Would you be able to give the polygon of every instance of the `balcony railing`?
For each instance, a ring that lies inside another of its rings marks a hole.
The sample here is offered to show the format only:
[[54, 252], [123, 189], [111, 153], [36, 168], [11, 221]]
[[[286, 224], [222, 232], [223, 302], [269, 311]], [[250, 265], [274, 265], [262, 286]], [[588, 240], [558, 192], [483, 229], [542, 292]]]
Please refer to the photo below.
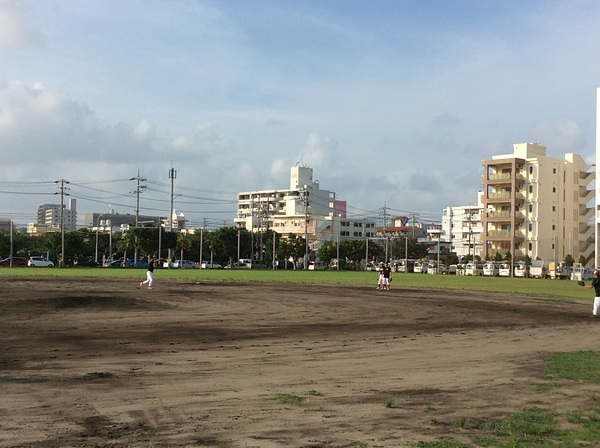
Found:
[[488, 218], [510, 218], [511, 216], [511, 212], [509, 211], [502, 211], [498, 212], [488, 212], [487, 215]]
[[502, 192], [500, 193], [488, 193], [488, 199], [509, 199], [512, 197], [510, 192]]
[[513, 233], [509, 230], [489, 230], [488, 232], [488, 236], [502, 237], [511, 236], [512, 234]]
[[504, 180], [511, 179], [511, 173], [492, 173], [488, 175], [488, 180]]

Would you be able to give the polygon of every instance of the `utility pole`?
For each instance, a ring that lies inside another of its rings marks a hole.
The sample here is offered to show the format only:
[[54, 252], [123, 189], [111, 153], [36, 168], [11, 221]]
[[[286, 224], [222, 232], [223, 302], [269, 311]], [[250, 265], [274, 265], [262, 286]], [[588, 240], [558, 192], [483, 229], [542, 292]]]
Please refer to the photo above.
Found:
[[133, 191], [131, 192], [136, 194], [136, 207], [135, 211], [136, 213], [136, 217], [135, 226], [138, 227], [139, 219], [139, 213], [140, 209], [139, 204], [139, 197], [141, 193], [146, 187], [145, 185], [141, 185], [141, 182], [145, 182], [146, 180], [145, 178], [141, 178], [139, 174], [139, 169], [138, 171], [138, 175], [129, 179], [130, 181], [134, 181], [135, 180], [137, 182], [135, 190], [131, 190]]
[[173, 204], [174, 200], [174, 179], [175, 181], [177, 175], [177, 171], [172, 167], [169, 171], [169, 178], [171, 181], [171, 191], [170, 206], [169, 231], [173, 231], [173, 216], [174, 208]]
[[59, 217], [61, 233], [61, 258], [60, 267], [65, 267], [65, 239], [64, 216], [64, 195], [69, 193], [65, 193], [66, 188], [65, 185], [70, 183], [64, 179], [60, 179], [59, 181], [55, 181], [55, 183], [60, 183], [59, 191], [60, 197], [60, 211]]
[[[252, 265], [254, 262], [254, 230], [255, 226], [254, 221], [254, 212], [255, 208], [254, 204], [255, 194], [251, 192], [251, 250], [250, 257]], [[239, 261], [239, 256], [238, 259]]]
[[[136, 187], [133, 191], [136, 195], [136, 206], [135, 213], [136, 211], [135, 227], [138, 228], [139, 220], [139, 213], [140, 209], [139, 204], [139, 198], [140, 194], [146, 187], [145, 185], [141, 185], [141, 182], [145, 182], [146, 180], [145, 178], [141, 178], [139, 174], [139, 169], [136, 177], [130, 178], [130, 181], [136, 180]], [[138, 259], [138, 247], [136, 242], [134, 253], [134, 267], [137, 267]]]
[[382, 208], [383, 222], [383, 232], [384, 236], [385, 252], [385, 261], [389, 261], [388, 258], [388, 246], [387, 225], [387, 207], [385, 202], [384, 201], [384, 207]]
[[[305, 248], [304, 265], [304, 269], [307, 270], [308, 268], [309, 242], [308, 244], [308, 229], [307, 231], [308, 220], [309, 193], [306, 185], [304, 185], [303, 189], [299, 189], [299, 193], [302, 193], [302, 197], [298, 198], [304, 207], [304, 228]], [[338, 261], [339, 264], [339, 258]]]

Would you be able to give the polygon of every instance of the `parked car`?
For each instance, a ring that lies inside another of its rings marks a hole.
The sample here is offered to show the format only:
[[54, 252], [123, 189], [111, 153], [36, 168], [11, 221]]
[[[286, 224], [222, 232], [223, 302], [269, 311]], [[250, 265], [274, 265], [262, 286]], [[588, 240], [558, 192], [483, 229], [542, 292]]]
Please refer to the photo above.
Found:
[[132, 258], [127, 260], [128, 266], [140, 268], [147, 268], [148, 266], [148, 261], [142, 257], [138, 259], [137, 264], [134, 264], [134, 259]]
[[415, 260], [411, 259], [400, 259], [395, 266], [396, 266], [396, 272], [410, 273], [414, 272]]
[[325, 268], [325, 264], [319, 261], [309, 261], [308, 268], [308, 270], [324, 270]]
[[482, 276], [483, 274], [483, 264], [473, 263], [468, 263], [465, 267], [465, 275], [468, 276]]
[[499, 265], [495, 263], [489, 262], [490, 263], [485, 263], [483, 269], [483, 275], [492, 277], [500, 275], [499, 274]]
[[171, 265], [172, 268], [180, 268], [180, 267], [184, 269], [192, 269], [196, 268], [196, 264], [194, 263], [190, 260], [175, 260]]
[[514, 276], [516, 277], [520, 277], [527, 278], [530, 276], [529, 271], [529, 266], [523, 263], [519, 263], [515, 265], [514, 270]]
[[212, 263], [208, 261], [204, 261], [201, 265], [201, 269], [222, 269], [222, 265], [216, 262], [212, 262]]
[[54, 263], [52, 261], [40, 256], [34, 256], [29, 258], [28, 262], [28, 266], [33, 267], [54, 267]]
[[292, 261], [286, 260], [276, 260], [276, 269], [294, 269], [294, 265]]
[[74, 265], [77, 267], [97, 267], [98, 263], [91, 257], [79, 257], [74, 261]]
[[510, 277], [511, 273], [511, 267], [510, 263], [503, 263], [499, 265], [499, 276], [502, 277]]
[[229, 262], [224, 268], [227, 269], [250, 269], [252, 266], [252, 261], [249, 259], [241, 259], [238, 261], [233, 263], [233, 267]]
[[[19, 267], [28, 266], [28, 259], [21, 257], [12, 257], [12, 265], [14, 267]], [[0, 266], [11, 266], [11, 258], [9, 257], [8, 257], [0, 261]]]
[[428, 261], [415, 261], [413, 271], [414, 269], [414, 273], [427, 273], [429, 264]]

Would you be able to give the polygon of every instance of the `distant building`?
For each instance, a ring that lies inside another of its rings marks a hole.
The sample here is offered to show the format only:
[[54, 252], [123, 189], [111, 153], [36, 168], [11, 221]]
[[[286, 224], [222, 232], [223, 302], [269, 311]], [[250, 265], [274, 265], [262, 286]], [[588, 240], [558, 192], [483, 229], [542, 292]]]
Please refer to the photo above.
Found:
[[9, 219], [0, 218], [0, 231], [10, 231], [12, 226], [11, 225], [12, 221]]
[[479, 203], [473, 205], [448, 207], [443, 210], [441, 231], [441, 240], [451, 243], [451, 252], [453, 252], [460, 258], [468, 256], [481, 256], [482, 248], [482, 236], [483, 230], [481, 218], [483, 208], [483, 204]]
[[[600, 87], [596, 91], [596, 167], [596, 179], [600, 179]], [[600, 196], [600, 186], [596, 185], [596, 192], [598, 193], [596, 196], [596, 227], [595, 238], [596, 242], [595, 247], [595, 255], [594, 266], [600, 266], [600, 202], [597, 200]]]
[[492, 156], [491, 160], [482, 161], [484, 172], [482, 177], [483, 193], [482, 197], [483, 213], [481, 218], [483, 227], [482, 240], [483, 255], [492, 258], [499, 252], [503, 254], [510, 252], [516, 261], [528, 255], [531, 259], [555, 260], [560, 261], [570, 254], [577, 262], [582, 255], [588, 261], [594, 257], [594, 247], [590, 242], [594, 229], [590, 224], [594, 210], [587, 205], [594, 199], [595, 191], [587, 188], [595, 178], [595, 173], [588, 171], [590, 167], [578, 154], [566, 153], [564, 160], [546, 156], [546, 147], [533, 143], [514, 144], [514, 154]]
[[318, 181], [313, 180], [313, 168], [304, 165], [291, 167], [289, 188], [269, 190], [238, 192], [237, 214], [234, 223], [253, 232], [260, 232], [271, 229], [280, 234], [286, 236], [293, 234], [306, 237], [312, 250], [316, 250], [323, 241], [336, 241], [344, 239], [351, 239], [375, 237], [375, 222], [369, 219], [357, 218], [347, 218], [346, 213], [346, 202], [337, 200], [334, 192], [321, 189]]
[[[84, 223], [85, 227], [91, 230], [96, 230], [96, 226], [102, 228], [109, 226], [112, 228], [118, 228], [130, 226], [135, 226], [136, 219], [136, 215], [132, 214], [123, 214], [117, 213], [112, 210], [105, 213], [87, 213], [84, 218]], [[146, 215], [138, 215], [137, 219], [140, 226], [151, 225], [155, 225], [160, 222], [162, 226], [168, 223], [168, 216], [161, 217]]]
[[72, 231], [77, 229], [77, 218], [76, 199], [70, 197], [66, 206], [63, 205], [62, 213], [60, 204], [42, 204], [38, 206], [37, 215], [37, 222], [28, 224], [27, 232], [30, 234], [43, 234], [49, 232], [61, 232], [61, 218], [64, 225], [64, 231]]

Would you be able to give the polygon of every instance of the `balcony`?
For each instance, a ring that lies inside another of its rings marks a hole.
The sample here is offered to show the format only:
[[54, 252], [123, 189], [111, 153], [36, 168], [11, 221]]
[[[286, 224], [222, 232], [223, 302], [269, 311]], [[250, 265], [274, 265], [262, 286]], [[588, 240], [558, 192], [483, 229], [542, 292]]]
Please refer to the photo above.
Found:
[[579, 194], [580, 202], [587, 204], [589, 202], [594, 198], [594, 190], [588, 190], [584, 187], [580, 187]]
[[590, 172], [582, 171], [579, 174], [579, 179], [581, 180], [585, 180], [586, 182], [586, 184], [588, 184], [592, 181], [595, 180], [595, 171]]
[[488, 230], [486, 238], [489, 240], [498, 241], [505, 241], [503, 242], [514, 240], [515, 243], [519, 243], [523, 241], [524, 237], [523, 233], [518, 231], [513, 234], [511, 230]]
[[580, 212], [579, 219], [580, 223], [582, 221], [588, 222], [587, 221], [591, 220], [594, 215], [594, 208], [584, 208], [583, 211], [580, 207]]
[[513, 233], [509, 230], [489, 230], [487, 234], [490, 237], [500, 237], [511, 236], [512, 234]]

